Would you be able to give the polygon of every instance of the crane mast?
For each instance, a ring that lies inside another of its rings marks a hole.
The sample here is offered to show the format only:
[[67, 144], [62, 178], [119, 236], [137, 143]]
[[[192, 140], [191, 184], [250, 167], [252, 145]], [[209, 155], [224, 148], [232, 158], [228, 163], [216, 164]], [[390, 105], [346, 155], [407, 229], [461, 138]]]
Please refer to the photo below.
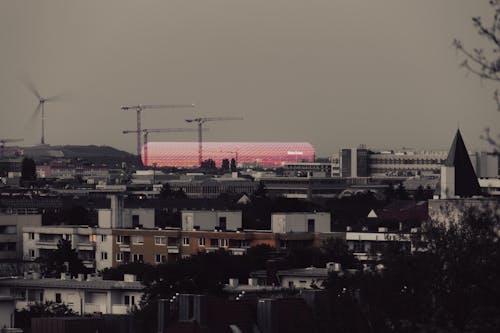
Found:
[[199, 165], [201, 168], [203, 160], [202, 151], [202, 137], [203, 125], [205, 122], [214, 121], [240, 120], [244, 118], [240, 117], [204, 117], [200, 118], [186, 119], [185, 121], [189, 123], [194, 122], [196, 122], [198, 127], [198, 159]]
[[[144, 165], [147, 166], [148, 164], [148, 145], [147, 147], [149, 133], [156, 133], [177, 132], [191, 132], [196, 131], [196, 129], [188, 128], [156, 128], [154, 129], [142, 129], [141, 132], [143, 133], [144, 155]], [[135, 133], [139, 133], [140, 136], [140, 132], [136, 130], [125, 130], [124, 129], [123, 134]]]
[[163, 105], [157, 104], [159, 105], [149, 104], [146, 105], [140, 104], [136, 105], [126, 106], [121, 106], [121, 110], [125, 111], [130, 110], [136, 110], [136, 118], [137, 128], [136, 132], [137, 134], [136, 143], [137, 145], [136, 150], [139, 161], [141, 164], [141, 130], [142, 132], [141, 123], [141, 115], [143, 110], [152, 109], [156, 109], [179, 108], [193, 108], [195, 104], [177, 104]]

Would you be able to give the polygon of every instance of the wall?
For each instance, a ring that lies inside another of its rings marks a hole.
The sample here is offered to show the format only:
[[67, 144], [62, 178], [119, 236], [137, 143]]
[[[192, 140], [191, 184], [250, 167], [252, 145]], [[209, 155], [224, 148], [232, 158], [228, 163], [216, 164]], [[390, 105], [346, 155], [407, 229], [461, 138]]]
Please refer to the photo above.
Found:
[[0, 296], [0, 328], [6, 327], [9, 328], [13, 326], [13, 318], [15, 309], [15, 305], [14, 300], [9, 297], [5, 297]]
[[5, 259], [14, 259], [23, 260], [23, 227], [28, 226], [41, 226], [41, 214], [18, 214], [14, 215], [6, 214], [0, 214], [0, 226], [15, 226], [15, 232], [11, 234], [0, 234], [0, 243], [15, 243], [15, 250], [0, 251], [0, 260]]
[[330, 213], [272, 213], [271, 219], [272, 229], [273, 233], [304, 232], [308, 232], [308, 219], [314, 219], [315, 225], [314, 232], [321, 233], [326, 233], [331, 232], [331, 220]]
[[226, 218], [226, 230], [232, 230], [234, 231], [242, 227], [242, 215], [241, 211], [182, 211], [182, 231], [192, 231], [194, 226], [199, 226], [201, 230], [205, 230], [212, 231], [219, 226], [219, 220], [222, 216]]

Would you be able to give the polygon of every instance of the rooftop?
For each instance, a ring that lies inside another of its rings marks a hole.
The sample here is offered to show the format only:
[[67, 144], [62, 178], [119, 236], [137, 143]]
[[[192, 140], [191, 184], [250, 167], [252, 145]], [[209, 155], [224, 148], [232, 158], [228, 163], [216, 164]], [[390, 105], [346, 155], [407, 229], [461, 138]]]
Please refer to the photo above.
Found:
[[75, 289], [87, 289], [110, 290], [142, 290], [144, 287], [141, 282], [137, 281], [131, 282], [107, 280], [102, 280], [82, 281], [71, 279], [64, 280], [56, 278], [30, 279], [17, 278], [0, 279], [0, 286], [23, 287], [52, 288]]

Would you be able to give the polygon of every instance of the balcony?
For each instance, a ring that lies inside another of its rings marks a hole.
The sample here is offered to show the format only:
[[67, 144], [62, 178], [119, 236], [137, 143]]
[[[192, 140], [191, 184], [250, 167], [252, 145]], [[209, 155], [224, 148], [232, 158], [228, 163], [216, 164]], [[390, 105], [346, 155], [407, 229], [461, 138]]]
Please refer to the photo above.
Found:
[[179, 249], [178, 245], [168, 245], [167, 248], [167, 252], [170, 253], [179, 253]]
[[36, 241], [36, 246], [40, 249], [54, 250], [57, 249], [58, 241], [60, 240], [39, 240], [41, 241]]
[[123, 305], [119, 304], [121, 305], [112, 305], [112, 314], [127, 314], [131, 311], [131, 307], [127, 305]]
[[87, 242], [81, 242], [77, 244], [76, 249], [82, 251], [94, 251], [95, 249], [95, 243]]
[[105, 314], [107, 313], [105, 304], [100, 304], [86, 303], [84, 307], [85, 314], [86, 313], [100, 313]]
[[241, 248], [229, 247], [228, 250], [230, 252], [234, 255], [242, 255], [246, 253], [246, 248]]
[[120, 251], [123, 252], [130, 252], [130, 244], [128, 243], [120, 243], [119, 245], [118, 243]]

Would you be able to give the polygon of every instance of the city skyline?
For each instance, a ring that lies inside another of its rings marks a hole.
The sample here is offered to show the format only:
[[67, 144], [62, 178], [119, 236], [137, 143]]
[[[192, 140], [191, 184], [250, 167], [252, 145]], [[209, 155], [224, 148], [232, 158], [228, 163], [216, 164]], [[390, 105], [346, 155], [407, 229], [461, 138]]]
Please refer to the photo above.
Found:
[[[120, 105], [196, 103], [194, 110], [151, 110], [143, 113], [143, 128], [185, 126], [184, 119], [196, 116], [243, 116], [244, 122], [212, 124], [210, 132], [204, 135], [207, 141], [308, 141], [315, 147], [317, 156], [328, 156], [342, 147], [350, 147], [365, 143], [370, 147], [410, 147], [420, 150], [446, 150], [457, 127], [461, 129], [471, 151], [489, 148], [479, 137], [487, 126], [494, 128], [500, 119], [492, 95], [494, 86], [466, 73], [459, 65], [463, 60], [451, 45], [454, 38], [462, 40], [467, 47], [479, 47], [484, 45], [471, 24], [473, 15], [488, 18], [488, 2], [453, 1], [433, 2], [386, 1], [382, 5], [369, 2], [355, 3], [347, 1], [263, 1], [241, 2], [220, 0], [207, 3], [193, 3], [184, 1], [156, 2], [113, 1], [102, 3], [96, 1], [71, 3], [55, 1], [4, 2], [0, 4], [0, 42], [4, 50], [0, 68], [1, 131], [4, 138], [24, 138], [22, 145], [38, 144], [40, 139], [40, 119], [28, 126], [37, 102], [22, 82], [29, 76], [44, 97], [63, 93], [65, 99], [46, 106], [46, 141], [50, 144], [108, 145], [134, 153], [135, 145], [134, 137], [121, 134], [122, 130], [135, 129], [135, 113], [120, 111]], [[196, 141], [196, 133], [156, 134], [150, 141]]]

